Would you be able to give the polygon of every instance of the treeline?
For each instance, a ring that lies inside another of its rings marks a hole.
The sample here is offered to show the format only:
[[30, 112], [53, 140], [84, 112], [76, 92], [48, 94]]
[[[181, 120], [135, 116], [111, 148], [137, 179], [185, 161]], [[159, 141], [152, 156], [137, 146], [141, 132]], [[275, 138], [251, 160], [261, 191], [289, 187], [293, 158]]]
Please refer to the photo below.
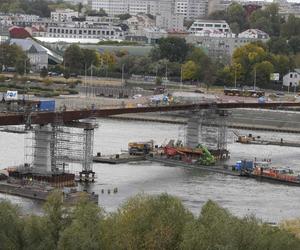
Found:
[[44, 215], [40, 216], [34, 215], [21, 215], [19, 208], [5, 201], [0, 203], [0, 249], [31, 250], [50, 250], [61, 249], [65, 250], [130, 249], [166, 249], [170, 250], [181, 249], [196, 250], [219, 249], [242, 250], [264, 250], [269, 249], [276, 250], [300, 250], [300, 240], [291, 233], [279, 227], [273, 227], [263, 223], [252, 216], [241, 218], [237, 218], [210, 200], [203, 207], [200, 215], [196, 217], [184, 207], [180, 200], [166, 194], [154, 196], [140, 195], [130, 199], [115, 212], [107, 213], [101, 208], [91, 203], [84, 197], [73, 207], [67, 207], [63, 205], [60, 193], [53, 193], [44, 206]]
[[[185, 39], [170, 37], [170, 38], [161, 38], [158, 43], [151, 51], [149, 55], [139, 56], [130, 55], [126, 50], [122, 49], [115, 52], [110, 52], [106, 51], [101, 53], [95, 50], [81, 48], [76, 45], [72, 45], [67, 48], [64, 53], [64, 66], [70, 73], [84, 74], [87, 69], [89, 75], [90, 74], [92, 65], [94, 75], [103, 76], [111, 76], [120, 77], [122, 72], [128, 77], [133, 74], [142, 75], [151, 75], [161, 77], [176, 78], [179, 82], [181, 75], [183, 80], [196, 81], [204, 81], [209, 84], [212, 84], [214, 80], [213, 75], [209, 73], [214, 70], [212, 69], [216, 64], [200, 49], [186, 43]], [[58, 67], [57, 66], [55, 70], [63, 70]]]
[[79, 8], [75, 6], [64, 2], [60, 0], [55, 1], [47, 0], [1, 0], [0, 8], [0, 12], [7, 13], [19, 13], [26, 14], [37, 15], [41, 17], [50, 17], [50, 13], [51, 11], [56, 9], [57, 8], [70, 8], [75, 9]]

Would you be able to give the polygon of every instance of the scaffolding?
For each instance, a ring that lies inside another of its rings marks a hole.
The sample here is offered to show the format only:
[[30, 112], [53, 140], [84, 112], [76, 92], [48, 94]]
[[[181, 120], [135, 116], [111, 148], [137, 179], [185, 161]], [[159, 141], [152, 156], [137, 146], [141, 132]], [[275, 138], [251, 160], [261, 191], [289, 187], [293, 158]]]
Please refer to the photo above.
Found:
[[193, 112], [190, 117], [187, 124], [186, 131], [186, 145], [189, 147], [195, 147], [200, 144], [206, 147], [211, 151], [221, 158], [228, 157], [227, 142], [228, 124], [228, 118], [229, 114], [227, 110], [220, 110], [213, 107], [212, 108], [205, 110]]
[[96, 124], [85, 122], [74, 122], [70, 124], [64, 124], [59, 114], [58, 113], [57, 118], [53, 124], [43, 125], [35, 125], [26, 136], [25, 151], [25, 166], [32, 168], [36, 172], [43, 173], [41, 172], [64, 173], [66, 170], [67, 163], [76, 163], [81, 165], [84, 176], [89, 176], [90, 172], [94, 177], [94, 173], [92, 169], [94, 128], [96, 127]]

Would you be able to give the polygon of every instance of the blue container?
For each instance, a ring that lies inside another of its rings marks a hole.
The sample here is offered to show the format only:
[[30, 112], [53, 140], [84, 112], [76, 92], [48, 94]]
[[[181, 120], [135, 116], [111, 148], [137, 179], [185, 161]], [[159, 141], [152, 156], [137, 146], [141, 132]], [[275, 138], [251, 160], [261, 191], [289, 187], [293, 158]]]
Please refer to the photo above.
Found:
[[243, 169], [252, 170], [254, 166], [254, 165], [253, 161], [251, 161], [243, 160], [241, 163], [241, 168]]
[[240, 171], [242, 166], [242, 162], [241, 161], [237, 161], [235, 165], [235, 169], [238, 171]]
[[55, 111], [55, 100], [41, 100], [39, 103], [38, 110], [41, 111]]

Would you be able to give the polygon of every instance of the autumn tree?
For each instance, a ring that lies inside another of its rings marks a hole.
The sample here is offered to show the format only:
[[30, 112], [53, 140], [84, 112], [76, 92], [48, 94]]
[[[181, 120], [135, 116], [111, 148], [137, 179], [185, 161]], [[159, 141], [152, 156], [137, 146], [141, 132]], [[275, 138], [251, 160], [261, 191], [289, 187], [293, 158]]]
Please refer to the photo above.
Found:
[[[236, 49], [233, 54], [232, 61], [233, 64], [240, 65], [238, 71], [237, 69], [237, 73], [240, 77], [241, 82], [245, 84], [252, 84], [253, 80], [254, 65], [258, 63], [262, 62], [266, 60], [268, 55], [267, 51], [263, 48], [256, 44], [247, 44], [243, 46]], [[234, 68], [231, 69], [234, 70]], [[261, 84], [263, 83], [258, 83]]]
[[180, 243], [182, 239], [182, 234], [185, 224], [189, 221], [193, 219], [193, 216], [185, 209], [180, 200], [177, 199], [166, 194], [161, 194], [163, 195], [153, 196], [139, 195], [131, 199], [123, 205], [120, 209], [111, 219], [112, 229], [112, 236], [110, 249], [164, 249], [168, 250], [179, 249]]
[[199, 80], [200, 73], [200, 69], [194, 61], [190, 60], [188, 61], [182, 65], [182, 76], [183, 80]]

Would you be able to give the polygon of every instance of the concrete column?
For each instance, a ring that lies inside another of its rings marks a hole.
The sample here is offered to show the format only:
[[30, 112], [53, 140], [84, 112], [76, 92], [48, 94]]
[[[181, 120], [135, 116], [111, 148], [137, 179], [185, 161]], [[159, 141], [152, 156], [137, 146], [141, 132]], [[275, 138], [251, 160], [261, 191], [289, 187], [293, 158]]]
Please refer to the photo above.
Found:
[[198, 115], [192, 114], [190, 118], [188, 119], [186, 131], [186, 145], [193, 148], [197, 146], [199, 143], [199, 131], [200, 133], [199, 119]]
[[51, 170], [51, 157], [52, 133], [52, 129], [51, 125], [40, 125], [42, 126], [37, 126], [35, 130], [35, 136], [34, 141], [35, 139], [35, 145], [33, 149], [34, 151], [33, 166], [37, 171], [42, 172], [50, 172]]

